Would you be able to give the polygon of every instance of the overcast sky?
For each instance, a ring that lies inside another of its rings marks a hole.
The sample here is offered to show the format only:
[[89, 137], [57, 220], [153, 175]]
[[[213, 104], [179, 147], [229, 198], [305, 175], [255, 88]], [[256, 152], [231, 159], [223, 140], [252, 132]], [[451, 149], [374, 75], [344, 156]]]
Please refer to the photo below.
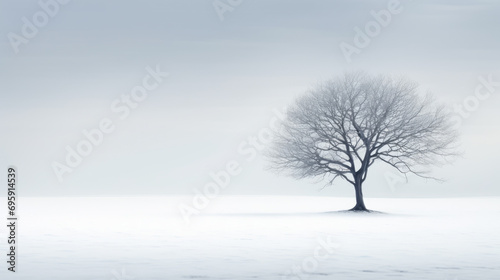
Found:
[[[405, 75], [421, 84], [422, 91], [430, 90], [441, 100], [452, 106], [472, 99], [482, 77], [500, 81], [500, 39], [498, 35], [500, 1], [402, 1], [388, 23], [361, 49], [347, 60], [340, 47], [342, 42], [353, 45], [356, 26], [363, 30], [373, 18], [373, 13], [388, 8], [389, 1], [284, 1], [245, 0], [226, 11], [216, 9], [212, 0], [182, 1], [75, 0], [49, 7], [52, 14], [44, 24], [44, 11], [37, 1], [0, 0], [0, 129], [0, 166], [16, 165], [19, 169], [21, 194], [29, 196], [66, 195], [110, 195], [189, 194], [211, 181], [210, 173], [224, 169], [228, 160], [240, 163], [241, 173], [233, 178], [223, 194], [266, 194], [339, 195], [352, 194], [351, 188], [343, 182], [319, 192], [323, 184], [308, 180], [298, 181], [266, 172], [263, 157], [250, 158], [248, 139], [267, 128], [275, 115], [273, 110], [282, 108], [319, 81], [337, 76], [347, 71], [362, 70], [375, 74]], [[450, 166], [435, 170], [435, 175], [448, 179], [444, 184], [410, 177], [410, 183], [390, 185], [386, 178], [391, 170], [381, 165], [374, 169], [364, 187], [366, 196], [500, 195], [498, 165], [500, 134], [500, 86], [496, 86], [488, 97], [467, 113], [461, 126], [463, 157]], [[60, 182], [54, 170], [54, 161], [65, 166], [68, 146], [74, 149], [85, 137], [82, 131], [96, 129], [104, 118], [110, 120], [114, 128], [71, 173], [64, 173]], [[170, 73], [126, 117], [111, 107], [123, 106], [120, 100], [143, 82], [148, 73], [147, 67]], [[41, 25], [34, 31], [27, 27], [36, 21]]]

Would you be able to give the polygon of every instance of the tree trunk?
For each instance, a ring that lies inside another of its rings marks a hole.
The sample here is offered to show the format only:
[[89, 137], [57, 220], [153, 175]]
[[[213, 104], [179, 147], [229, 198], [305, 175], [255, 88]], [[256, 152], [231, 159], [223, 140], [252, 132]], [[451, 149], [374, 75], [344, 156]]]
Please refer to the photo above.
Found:
[[350, 209], [350, 211], [369, 211], [365, 206], [363, 198], [362, 189], [362, 184], [360, 179], [358, 180], [356, 180], [354, 188], [355, 188], [356, 200], [356, 204], [354, 208]]

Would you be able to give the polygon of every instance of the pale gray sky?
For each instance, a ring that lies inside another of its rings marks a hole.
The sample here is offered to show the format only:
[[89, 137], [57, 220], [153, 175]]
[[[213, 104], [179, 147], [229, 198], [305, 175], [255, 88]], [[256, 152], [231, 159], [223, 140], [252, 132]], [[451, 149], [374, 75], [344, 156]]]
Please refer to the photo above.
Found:
[[[275, 108], [282, 108], [317, 82], [353, 70], [365, 70], [371, 73], [406, 75], [449, 104], [460, 104], [473, 95], [480, 78], [492, 75], [494, 81], [500, 81], [500, 38], [498, 34], [500, 1], [401, 1], [401, 12], [392, 15], [390, 23], [348, 63], [339, 46], [343, 41], [352, 44], [357, 26], [363, 29], [373, 18], [371, 12], [386, 9], [389, 1], [284, 1], [244, 0], [220, 19], [211, 1], [117, 1], [74, 0], [60, 7], [45, 25], [18, 47], [17, 55], [9, 40], [12, 33], [22, 37], [23, 17], [32, 22], [35, 14], [43, 11], [37, 1], [0, 0], [0, 128], [2, 132], [0, 156], [1, 166], [18, 165], [22, 195], [94, 195], [189, 194], [211, 181], [210, 172], [223, 169], [227, 161], [236, 159], [241, 165], [242, 173], [234, 178], [223, 194], [293, 194], [314, 195], [351, 194], [350, 186], [342, 184], [317, 192], [324, 185], [308, 181], [296, 181], [265, 172], [262, 157], [249, 161], [237, 151], [244, 140], [267, 127]], [[479, 108], [464, 119], [462, 128], [464, 157], [451, 166], [435, 171], [449, 180], [443, 184], [410, 177], [410, 184], [399, 184], [391, 189], [384, 176], [389, 169], [380, 166], [373, 170], [365, 186], [365, 194], [372, 196], [499, 195], [497, 167], [500, 136], [499, 116], [500, 90], [498, 86], [488, 99], [480, 101]], [[75, 148], [84, 137], [81, 130], [97, 128], [102, 118], [111, 118], [116, 128], [70, 173], [65, 173], [61, 184], [52, 168], [53, 162], [65, 163], [66, 145]], [[171, 75], [122, 121], [111, 109], [112, 102], [138, 85], [147, 74], [146, 67], [157, 66]]]

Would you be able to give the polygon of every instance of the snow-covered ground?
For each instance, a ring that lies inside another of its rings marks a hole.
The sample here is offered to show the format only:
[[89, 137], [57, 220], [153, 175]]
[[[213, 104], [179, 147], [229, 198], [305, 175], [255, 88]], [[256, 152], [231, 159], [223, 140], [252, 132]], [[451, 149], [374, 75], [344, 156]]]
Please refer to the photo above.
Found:
[[[379, 214], [331, 213], [324, 212], [350, 208], [354, 202], [352, 198], [302, 197], [223, 197], [212, 200], [209, 206], [187, 224], [178, 212], [179, 202], [189, 203], [190, 197], [94, 198], [20, 198], [18, 273], [8, 272], [4, 260], [0, 270], [0, 279], [38, 279], [63, 280], [186, 279], [367, 279], [500, 279], [500, 198], [402, 199], [366, 199], [367, 207], [384, 212]], [[5, 259], [7, 244], [3, 237], [0, 243], [1, 254]], [[6, 237], [6, 226], [0, 230], [1, 235]], [[5, 197], [0, 204], [5, 209]]]

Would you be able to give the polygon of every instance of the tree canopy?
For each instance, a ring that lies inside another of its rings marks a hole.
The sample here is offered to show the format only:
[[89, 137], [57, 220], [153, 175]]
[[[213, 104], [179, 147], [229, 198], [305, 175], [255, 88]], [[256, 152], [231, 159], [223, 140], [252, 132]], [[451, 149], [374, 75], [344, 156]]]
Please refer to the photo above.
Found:
[[323, 82], [298, 99], [287, 111], [287, 115], [275, 137], [268, 155], [274, 170], [298, 178], [315, 177], [326, 178], [331, 185], [336, 178], [341, 178], [352, 184], [356, 188], [357, 204], [353, 210], [366, 210], [362, 197], [362, 184], [366, 180], [369, 168], [376, 162], [381, 162], [389, 165], [406, 176], [411, 173], [422, 177], [431, 178], [429, 166], [445, 163], [455, 154], [457, 134], [453, 127], [448, 113], [444, 106], [436, 106], [431, 94], [419, 95], [417, 84], [406, 79], [397, 79], [385, 76], [372, 76], [362, 73], [351, 73], [337, 79]]

